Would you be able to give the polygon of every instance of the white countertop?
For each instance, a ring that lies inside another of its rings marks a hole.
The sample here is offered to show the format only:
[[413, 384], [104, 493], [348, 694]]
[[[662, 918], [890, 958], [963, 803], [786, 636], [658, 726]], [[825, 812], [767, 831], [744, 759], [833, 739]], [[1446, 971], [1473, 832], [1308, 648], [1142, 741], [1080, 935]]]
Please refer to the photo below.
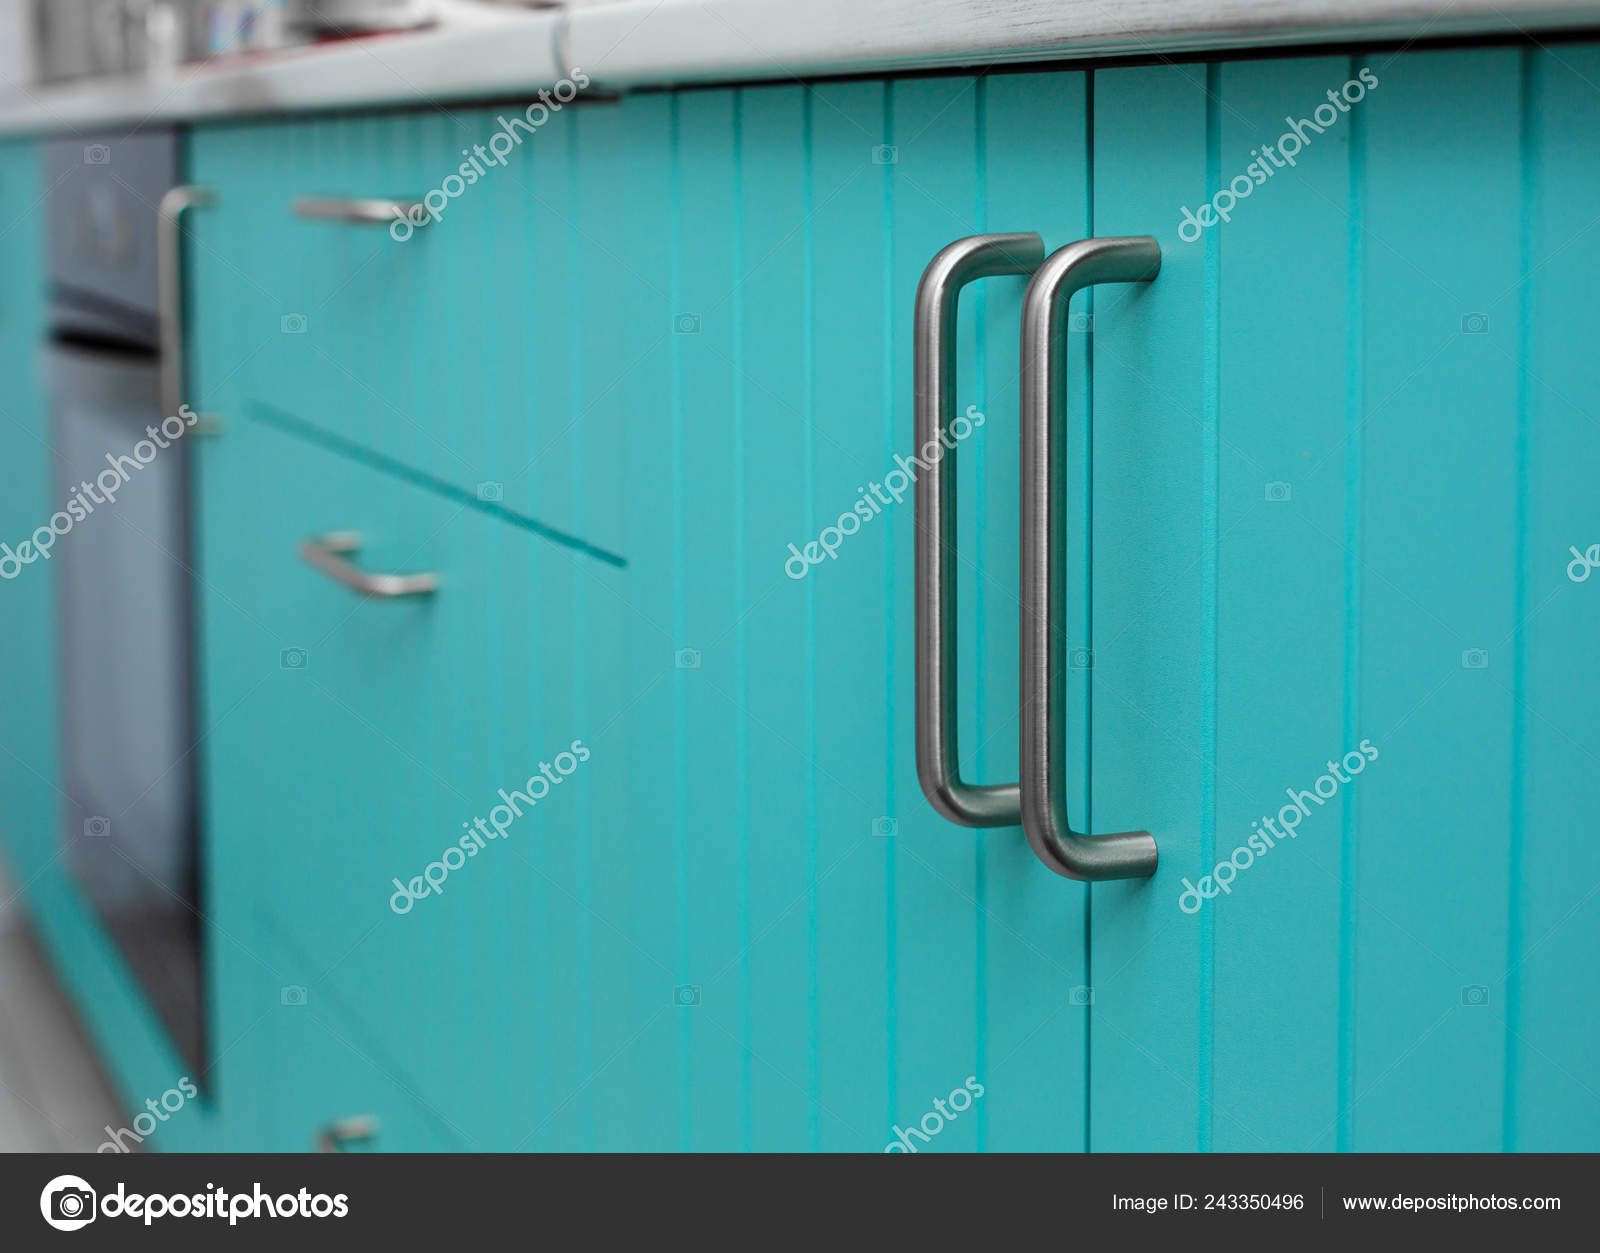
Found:
[[497, 5], [454, 4], [448, 21], [427, 30], [378, 36], [188, 68], [163, 80], [133, 79], [27, 90], [0, 106], [0, 133], [87, 130], [146, 122], [528, 95], [580, 66], [602, 91], [671, 83], [779, 79], [936, 67], [1289, 45], [1600, 28], [1599, 0], [582, 0], [559, 9], [529, 10]]

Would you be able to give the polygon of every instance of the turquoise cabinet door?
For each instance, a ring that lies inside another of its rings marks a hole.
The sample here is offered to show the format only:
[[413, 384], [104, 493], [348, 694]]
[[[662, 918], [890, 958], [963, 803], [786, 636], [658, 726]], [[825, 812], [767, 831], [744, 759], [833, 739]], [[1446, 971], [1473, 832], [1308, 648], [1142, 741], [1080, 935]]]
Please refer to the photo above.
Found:
[[[573, 1117], [597, 1147], [790, 1150], [1083, 1149], [1087, 1036], [1084, 892], [1040, 870], [1018, 830], [969, 831], [935, 815], [919, 792], [913, 753], [912, 496], [894, 458], [911, 453], [911, 314], [921, 270], [949, 242], [977, 231], [1039, 230], [1054, 248], [1087, 232], [1087, 81], [1080, 74], [707, 91], [636, 98], [576, 115], [578, 222], [567, 236], [575, 269], [616, 275], [598, 315], [580, 305], [569, 333], [589, 345], [578, 366], [579, 413], [620, 414], [615, 474], [624, 484], [626, 570], [603, 571], [595, 608], [617, 619], [622, 646], [616, 725], [597, 730], [597, 753], [626, 758], [627, 787], [595, 798], [585, 893], [595, 933], [627, 937], [611, 966], [593, 965], [594, 1080], [572, 1090]], [[972, 288], [962, 309], [959, 403], [986, 416], [960, 454], [963, 744], [967, 777], [1000, 783], [1016, 775], [1019, 280], [1005, 278]], [[797, 575], [785, 563], [886, 479], [897, 491], [827, 559]], [[1077, 334], [1070, 350], [1081, 365], [1088, 336]]]
[[[1592, 219], [1595, 49], [1503, 49], [1107, 70], [1095, 74], [1094, 232], [1156, 234], [1166, 259], [1153, 285], [1096, 304], [1094, 341], [1093, 802], [1097, 829], [1149, 826], [1162, 861], [1153, 881], [1093, 888], [1092, 1149], [1333, 1150], [1593, 1149], [1600, 1140], [1593, 972], [1600, 865], [1585, 834], [1586, 792], [1600, 748], [1596, 668], [1584, 652], [1600, 608], [1566, 566], [1597, 539], [1592, 487], [1600, 381], [1580, 340], [1600, 262]], [[1297, 157], [1294, 167], [1250, 177], [1266, 143]], [[1182, 214], [1211, 200], [1231, 219], [1189, 226]], [[1278, 137], [1302, 117], [1316, 124], [1297, 155]], [[1213, 200], [1243, 174], [1247, 195]]]

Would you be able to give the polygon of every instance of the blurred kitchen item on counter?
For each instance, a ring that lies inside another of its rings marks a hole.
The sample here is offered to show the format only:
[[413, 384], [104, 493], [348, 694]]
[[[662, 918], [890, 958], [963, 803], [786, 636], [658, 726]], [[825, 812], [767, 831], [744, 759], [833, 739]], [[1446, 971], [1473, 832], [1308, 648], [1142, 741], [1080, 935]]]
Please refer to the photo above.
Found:
[[206, 28], [213, 5], [196, 0], [36, 0], [30, 10], [36, 82], [56, 83], [93, 77], [120, 77], [148, 72], [159, 75], [206, 54]]
[[423, 25], [435, 19], [437, 7], [434, 0], [289, 0], [289, 22], [298, 28], [329, 34], [337, 34], [408, 28]]
[[145, 14], [146, 71], [153, 76], [162, 76], [170, 73], [185, 60], [184, 19], [177, 6], [169, 3], [152, 3]]

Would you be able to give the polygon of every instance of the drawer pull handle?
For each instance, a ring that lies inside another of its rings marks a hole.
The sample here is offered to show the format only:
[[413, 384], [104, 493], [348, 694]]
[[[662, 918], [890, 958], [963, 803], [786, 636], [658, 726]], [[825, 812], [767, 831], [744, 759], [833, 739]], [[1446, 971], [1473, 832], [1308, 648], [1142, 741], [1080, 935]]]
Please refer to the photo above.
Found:
[[[947, 445], [935, 466], [918, 477], [915, 488], [916, 763], [920, 785], [931, 806], [950, 821], [973, 827], [1015, 826], [1021, 821], [1019, 784], [975, 785], [960, 780], [957, 731], [956, 498], [955, 450]], [[975, 235], [958, 240], [941, 250], [928, 265], [917, 288], [914, 321], [914, 431], [917, 454], [931, 441], [938, 443], [955, 418], [956, 305], [963, 286], [982, 277], [1031, 274], [1044, 259], [1043, 239], [1035, 233]]]
[[347, 1151], [347, 1146], [359, 1144], [369, 1144], [376, 1138], [379, 1128], [379, 1121], [376, 1116], [368, 1114], [351, 1116], [335, 1119], [321, 1128], [315, 1138], [316, 1150], [321, 1153], [338, 1153]]
[[360, 198], [302, 197], [293, 201], [293, 211], [299, 217], [364, 225], [388, 225], [404, 217], [414, 225], [426, 224], [426, 217], [421, 224], [411, 218], [412, 213], [424, 210], [423, 201], [413, 198]]
[[300, 555], [310, 565], [360, 595], [380, 599], [391, 599], [412, 596], [430, 595], [438, 589], [439, 579], [434, 573], [372, 573], [362, 570], [344, 557], [360, 550], [361, 538], [357, 533], [338, 532], [308, 538], [300, 546]]
[[1064, 681], [1066, 656], [1065, 615], [1066, 489], [1059, 467], [1064, 459], [1065, 411], [1065, 358], [1059, 349], [1065, 337], [1067, 310], [1071, 294], [1097, 283], [1149, 282], [1159, 273], [1162, 258], [1157, 241], [1147, 236], [1079, 240], [1052, 253], [1035, 272], [1024, 298], [1021, 341], [1022, 389], [1021, 600], [1021, 821], [1030, 846], [1043, 863], [1058, 874], [1083, 881], [1149, 877], [1157, 868], [1156, 840], [1145, 830], [1090, 837], [1072, 830], [1066, 814]]

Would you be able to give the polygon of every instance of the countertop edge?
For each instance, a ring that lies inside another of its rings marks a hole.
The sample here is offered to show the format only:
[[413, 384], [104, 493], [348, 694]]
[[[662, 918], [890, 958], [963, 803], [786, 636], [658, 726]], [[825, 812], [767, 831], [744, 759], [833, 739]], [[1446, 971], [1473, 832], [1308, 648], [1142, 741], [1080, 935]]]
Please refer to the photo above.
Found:
[[764, 0], [623, 0], [544, 11], [497, 10], [474, 26], [402, 33], [180, 72], [165, 80], [127, 80], [77, 87], [33, 88], [0, 108], [0, 136], [101, 130], [149, 124], [530, 96], [580, 66], [600, 91], [721, 81], [764, 81], [1070, 59], [1195, 53], [1213, 50], [1600, 29], [1600, 0], [1346, 0], [1334, 14], [1315, 0], [854, 0], [813, 0], [803, 8]]

